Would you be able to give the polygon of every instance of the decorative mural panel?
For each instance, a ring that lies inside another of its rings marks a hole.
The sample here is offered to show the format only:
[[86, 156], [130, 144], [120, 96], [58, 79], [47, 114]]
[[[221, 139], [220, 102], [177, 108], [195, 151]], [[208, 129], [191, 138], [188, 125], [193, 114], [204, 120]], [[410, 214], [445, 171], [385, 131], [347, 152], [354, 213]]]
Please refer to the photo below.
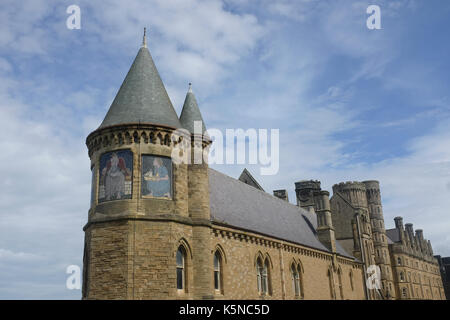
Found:
[[159, 156], [143, 155], [142, 158], [142, 198], [163, 198], [172, 199], [172, 162], [170, 158], [160, 157]]
[[132, 179], [133, 155], [130, 150], [117, 150], [119, 151], [110, 152], [103, 154], [100, 158], [100, 167], [99, 171], [100, 173], [98, 197], [98, 201], [101, 202], [113, 200], [131, 199], [132, 195]]

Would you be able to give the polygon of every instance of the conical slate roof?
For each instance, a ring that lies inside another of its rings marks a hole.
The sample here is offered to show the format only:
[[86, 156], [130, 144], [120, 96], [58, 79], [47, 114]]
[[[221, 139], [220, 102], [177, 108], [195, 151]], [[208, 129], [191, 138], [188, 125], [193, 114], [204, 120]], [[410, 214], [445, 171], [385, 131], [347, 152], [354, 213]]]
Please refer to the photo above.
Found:
[[191, 134], [194, 133], [194, 121], [201, 121], [202, 125], [202, 133], [206, 132], [206, 127], [199, 109], [195, 96], [192, 91], [190, 83], [189, 85], [189, 89], [186, 96], [182, 111], [180, 116], [180, 120], [182, 127], [188, 130]]
[[113, 125], [131, 123], [149, 123], [168, 126], [180, 129], [181, 125], [152, 58], [144, 39], [144, 45], [140, 49], [108, 112], [99, 128], [103, 128]]

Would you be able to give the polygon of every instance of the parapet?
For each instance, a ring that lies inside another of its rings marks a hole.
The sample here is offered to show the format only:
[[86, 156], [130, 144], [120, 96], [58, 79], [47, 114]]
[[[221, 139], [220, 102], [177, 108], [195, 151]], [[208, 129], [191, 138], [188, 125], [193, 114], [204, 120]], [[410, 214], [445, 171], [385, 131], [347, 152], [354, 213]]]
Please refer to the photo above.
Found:
[[365, 186], [367, 190], [372, 189], [380, 190], [378, 189], [380, 189], [380, 185], [379, 181], [375, 180], [371, 180], [367, 181], [364, 181], [362, 182]]
[[356, 181], [347, 181], [346, 183], [342, 182], [338, 184], [333, 185], [333, 193], [338, 192], [344, 193], [344, 192], [348, 191], [352, 191], [356, 190], [365, 192], [366, 191], [366, 187], [364, 183]]
[[307, 189], [320, 190], [321, 188], [321, 182], [317, 180], [301, 180], [303, 181], [296, 182], [295, 185], [295, 189], [298, 190]]

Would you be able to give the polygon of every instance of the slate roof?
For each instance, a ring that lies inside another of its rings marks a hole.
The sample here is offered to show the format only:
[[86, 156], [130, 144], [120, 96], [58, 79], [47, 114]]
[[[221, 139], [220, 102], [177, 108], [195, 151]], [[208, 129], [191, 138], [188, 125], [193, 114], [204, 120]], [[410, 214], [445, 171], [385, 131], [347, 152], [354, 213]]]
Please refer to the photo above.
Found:
[[180, 129], [181, 125], [155, 65], [149, 51], [146, 47], [141, 47], [133, 63], [103, 121], [99, 128], [103, 128], [113, 125], [129, 123], [149, 123], [169, 126]]
[[190, 86], [186, 96], [180, 117], [180, 122], [183, 128], [187, 129], [191, 134], [194, 133], [194, 121], [201, 121], [202, 125], [202, 133], [206, 132], [206, 127], [204, 122], [196, 100], [195, 96], [192, 91], [190, 83]]
[[238, 179], [238, 180], [256, 188], [260, 190], [265, 191], [252, 175], [250, 173], [245, 167], [243, 171], [241, 174]]
[[[315, 214], [307, 211], [285, 201], [212, 169], [209, 169], [210, 197], [211, 217], [213, 222], [219, 223], [246, 230], [251, 231], [324, 251], [330, 252], [318, 239], [316, 233], [317, 223]], [[337, 240], [336, 243], [337, 251], [340, 255], [355, 259], [345, 251]]]
[[388, 229], [386, 230], [386, 234], [388, 238], [388, 243], [390, 239], [393, 242], [391, 243], [400, 242], [400, 237], [399, 230], [395, 228], [393, 229]]

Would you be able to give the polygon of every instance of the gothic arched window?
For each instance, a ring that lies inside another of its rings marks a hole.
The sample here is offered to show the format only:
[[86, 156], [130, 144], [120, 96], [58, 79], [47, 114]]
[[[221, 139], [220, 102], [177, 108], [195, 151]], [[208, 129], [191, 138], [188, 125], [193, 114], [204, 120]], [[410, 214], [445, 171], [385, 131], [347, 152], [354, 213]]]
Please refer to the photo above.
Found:
[[266, 258], [263, 264], [261, 258], [257, 258], [257, 280], [258, 292], [263, 295], [271, 294], [270, 293], [270, 275], [269, 260]]
[[299, 271], [294, 263], [291, 266], [291, 273], [293, 285], [294, 293], [296, 297], [300, 296], [300, 278]]
[[176, 256], [176, 271], [177, 285], [177, 289], [180, 290], [185, 291], [186, 285], [186, 268], [185, 266], [186, 252], [183, 246], [180, 246], [177, 251]]
[[262, 294], [262, 280], [263, 266], [262, 262], [260, 258], [258, 258], [257, 261], [257, 266], [256, 264], [257, 272], [257, 287], [258, 293]]
[[222, 257], [219, 251], [216, 251], [214, 255], [214, 287], [216, 291], [222, 292], [223, 283], [222, 278]]

